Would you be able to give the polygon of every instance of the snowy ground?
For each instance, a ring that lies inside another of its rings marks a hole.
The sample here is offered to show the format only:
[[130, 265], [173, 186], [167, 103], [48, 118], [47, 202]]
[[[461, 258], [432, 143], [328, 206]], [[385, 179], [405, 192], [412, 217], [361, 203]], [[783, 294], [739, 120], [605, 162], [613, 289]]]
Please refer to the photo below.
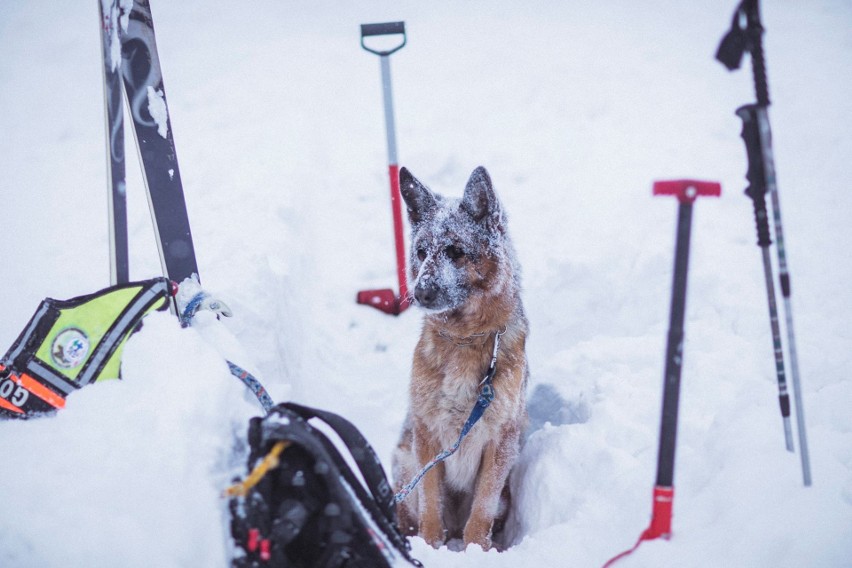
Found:
[[[354, 303], [356, 290], [395, 284], [378, 61], [358, 47], [359, 23], [405, 19], [410, 43], [392, 59], [401, 163], [436, 190], [457, 196], [475, 165], [487, 166], [507, 210], [524, 277], [533, 385], [551, 383], [566, 400], [572, 423], [540, 430], [529, 439], [519, 470], [518, 544], [506, 552], [433, 550], [414, 538], [415, 554], [429, 567], [596, 566], [631, 545], [648, 523], [655, 470], [664, 345], [667, 328], [676, 203], [650, 195], [652, 180], [690, 177], [721, 181], [723, 198], [700, 200], [695, 211], [677, 459], [673, 540], [645, 543], [623, 566], [839, 567], [852, 565], [852, 290], [849, 165], [852, 154], [852, 6], [843, 0], [765, 0], [763, 8], [777, 168], [785, 221], [814, 485], [803, 489], [798, 455], [784, 450], [761, 268], [749, 201], [742, 194], [746, 158], [734, 109], [754, 98], [748, 67], [731, 75], [712, 56], [729, 24], [735, 1], [565, 3], [233, 2], [153, 2], [169, 104], [203, 282], [235, 309], [234, 319], [183, 331], [167, 314], [152, 315], [125, 350], [124, 380], [80, 391], [55, 419], [0, 424], [0, 565], [9, 567], [224, 566], [226, 551], [218, 494], [226, 480], [230, 447], [257, 408], [221, 362], [221, 351], [259, 374], [276, 400], [290, 399], [343, 413], [365, 431], [387, 466], [405, 410], [406, 381], [421, 316], [412, 309], [397, 319]], [[0, 185], [3, 213], [0, 349], [11, 344], [43, 297], [70, 298], [108, 285], [102, 92], [96, 2], [3, 1], [0, 7]], [[133, 279], [150, 278], [160, 270], [137, 167], [129, 163]]]

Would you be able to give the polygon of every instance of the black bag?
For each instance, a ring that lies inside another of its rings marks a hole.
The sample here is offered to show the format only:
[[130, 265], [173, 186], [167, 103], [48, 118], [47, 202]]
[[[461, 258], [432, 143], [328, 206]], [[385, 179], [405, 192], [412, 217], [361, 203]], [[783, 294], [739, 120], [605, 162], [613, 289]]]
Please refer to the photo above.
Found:
[[[248, 467], [250, 473], [241, 485], [244, 494], [230, 500], [231, 531], [236, 549], [232, 563], [233, 568], [277, 567], [312, 568], [389, 568], [403, 561], [420, 568], [422, 564], [410, 556], [410, 545], [398, 528], [392, 490], [375, 452], [354, 425], [336, 414], [291, 403], [282, 403], [274, 407], [265, 418], [251, 418], [248, 433], [249, 450]], [[329, 438], [306, 421], [312, 418], [319, 419], [338, 435], [356, 464], [364, 483], [359, 480]]]

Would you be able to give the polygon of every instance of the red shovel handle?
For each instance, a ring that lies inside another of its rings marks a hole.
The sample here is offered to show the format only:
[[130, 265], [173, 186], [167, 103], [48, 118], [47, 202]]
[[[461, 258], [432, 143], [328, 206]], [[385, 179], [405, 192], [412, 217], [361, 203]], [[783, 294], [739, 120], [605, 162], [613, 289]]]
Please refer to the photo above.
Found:
[[656, 181], [653, 185], [653, 195], [675, 195], [681, 203], [693, 203], [698, 196], [721, 196], [721, 183], [715, 182], [684, 179], [680, 180]]

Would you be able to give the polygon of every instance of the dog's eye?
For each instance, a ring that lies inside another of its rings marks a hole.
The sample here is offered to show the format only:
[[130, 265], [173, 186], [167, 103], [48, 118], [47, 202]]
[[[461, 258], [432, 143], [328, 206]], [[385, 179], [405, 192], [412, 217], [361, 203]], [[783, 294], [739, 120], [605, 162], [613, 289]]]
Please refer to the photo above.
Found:
[[465, 255], [464, 251], [458, 247], [453, 245], [449, 245], [451, 246], [446, 247], [445, 252], [448, 257], [452, 260], [457, 260]]
[[422, 261], [426, 259], [427, 254], [425, 250], [421, 248], [417, 250], [417, 256], [420, 261]]

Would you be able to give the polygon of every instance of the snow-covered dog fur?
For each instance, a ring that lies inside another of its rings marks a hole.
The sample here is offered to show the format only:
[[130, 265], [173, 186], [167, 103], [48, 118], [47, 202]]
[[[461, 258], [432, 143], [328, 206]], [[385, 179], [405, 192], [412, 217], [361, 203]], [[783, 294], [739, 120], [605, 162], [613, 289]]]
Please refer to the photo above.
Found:
[[488, 368], [497, 332], [502, 332], [494, 380], [495, 399], [462, 442], [459, 451], [428, 472], [414, 491], [397, 507], [402, 529], [409, 535], [418, 534], [435, 548], [452, 539], [463, 538], [465, 545], [475, 542], [487, 550], [505, 518], [509, 500], [508, 476], [519, 452], [521, 436], [526, 424], [525, 391], [528, 373], [525, 346], [528, 327], [520, 296], [520, 274], [506, 227], [506, 217], [485, 168], [479, 167], [472, 173], [461, 199], [447, 199], [432, 192], [402, 167], [400, 174], [401, 195], [406, 203], [412, 230], [410, 261], [410, 277], [414, 304], [425, 310], [423, 329], [414, 353], [409, 394], [409, 411], [392, 465], [397, 491], [440, 452], [454, 444], [477, 399], [479, 386]]

